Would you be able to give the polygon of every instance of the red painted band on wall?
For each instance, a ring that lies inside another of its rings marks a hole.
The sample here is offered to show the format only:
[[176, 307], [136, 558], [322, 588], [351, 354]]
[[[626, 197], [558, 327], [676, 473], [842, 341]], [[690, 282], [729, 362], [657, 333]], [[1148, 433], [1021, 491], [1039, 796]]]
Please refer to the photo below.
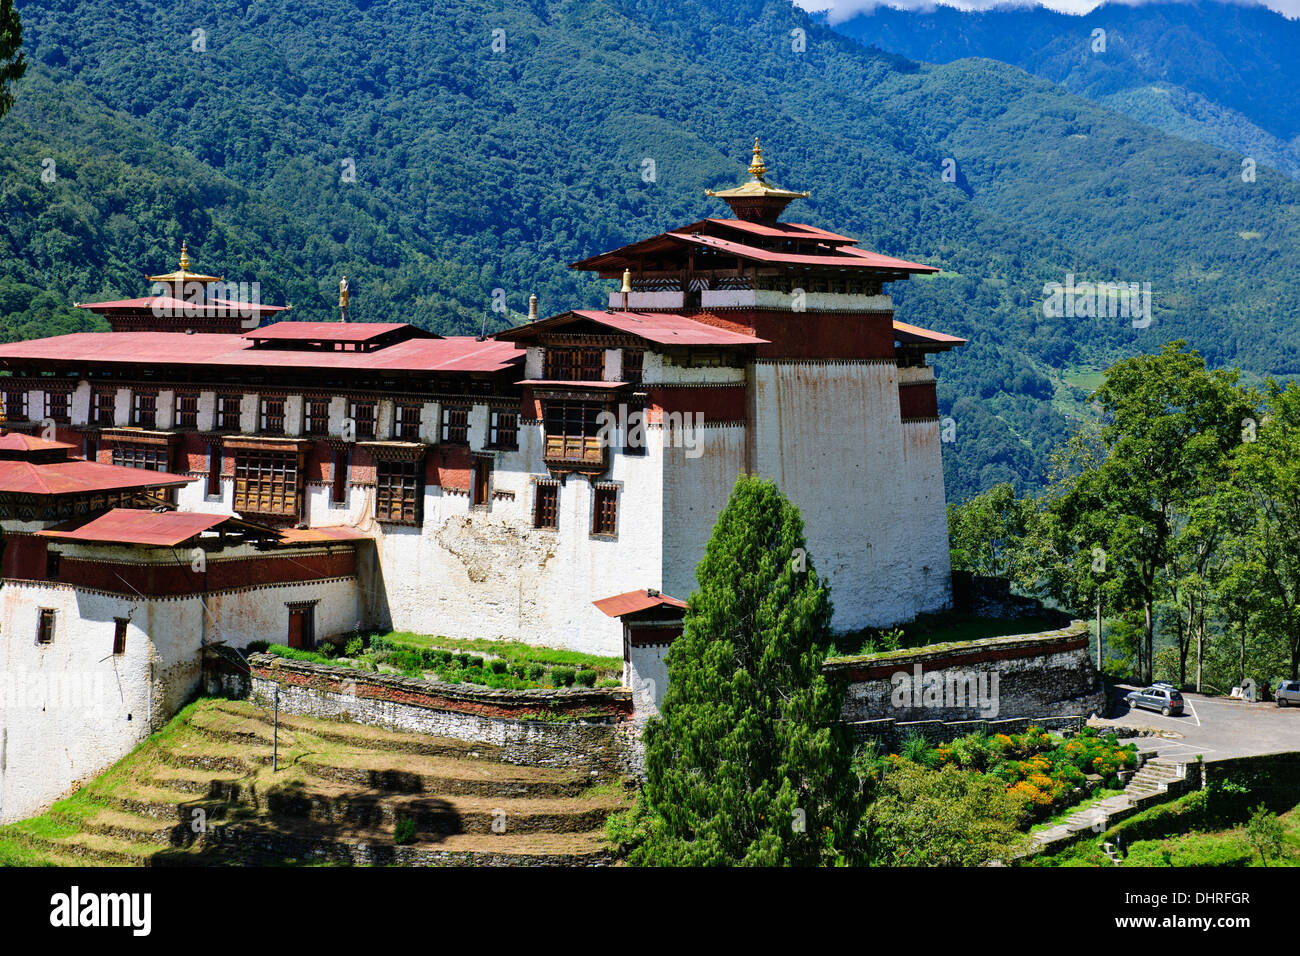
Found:
[[936, 383], [932, 381], [919, 383], [899, 384], [900, 418], [904, 420], [918, 418], [934, 418], [938, 416], [938, 411]]

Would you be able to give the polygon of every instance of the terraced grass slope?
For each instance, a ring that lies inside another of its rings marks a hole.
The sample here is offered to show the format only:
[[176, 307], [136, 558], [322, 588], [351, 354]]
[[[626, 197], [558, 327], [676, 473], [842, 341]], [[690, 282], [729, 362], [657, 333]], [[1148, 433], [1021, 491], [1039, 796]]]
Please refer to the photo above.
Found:
[[[272, 769], [272, 715], [246, 702], [209, 699], [192, 704], [113, 768], [41, 816], [0, 828], [0, 864], [11, 865], [599, 865], [613, 862], [602, 834], [606, 817], [631, 801], [618, 779], [585, 771], [505, 765], [491, 746], [281, 714], [277, 771]], [[411, 820], [415, 832], [408, 843], [394, 840], [398, 820]]]

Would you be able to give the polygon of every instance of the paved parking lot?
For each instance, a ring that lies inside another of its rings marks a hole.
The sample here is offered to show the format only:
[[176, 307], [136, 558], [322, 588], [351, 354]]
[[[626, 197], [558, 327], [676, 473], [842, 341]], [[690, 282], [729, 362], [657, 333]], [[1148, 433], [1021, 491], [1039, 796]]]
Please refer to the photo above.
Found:
[[1111, 718], [1092, 721], [1099, 726], [1123, 726], [1152, 729], [1162, 733], [1161, 737], [1142, 738], [1137, 741], [1142, 750], [1155, 749], [1165, 757], [1193, 759], [1199, 754], [1207, 761], [1271, 752], [1300, 751], [1300, 707], [1279, 708], [1274, 702], [1245, 702], [1184, 692], [1185, 711], [1183, 716], [1166, 717], [1155, 711], [1129, 708], [1122, 698], [1132, 687], [1124, 687], [1116, 691], [1119, 701], [1112, 706]]

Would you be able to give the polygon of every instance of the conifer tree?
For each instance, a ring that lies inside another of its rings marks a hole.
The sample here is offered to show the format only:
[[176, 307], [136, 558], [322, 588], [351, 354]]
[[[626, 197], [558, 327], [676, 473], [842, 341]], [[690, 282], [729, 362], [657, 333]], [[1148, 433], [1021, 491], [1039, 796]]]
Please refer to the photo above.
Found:
[[647, 776], [641, 806], [647, 837], [632, 853], [631, 862], [655, 865], [813, 865], [852, 860], [854, 833], [861, 814], [861, 787], [851, 768], [852, 748], [839, 717], [844, 687], [830, 684], [819, 670], [829, 645], [832, 608], [828, 587], [819, 579], [806, 549], [801, 515], [772, 482], [742, 475], [718, 520], [697, 573], [700, 588], [691, 596], [681, 637], [673, 644], [668, 657], [669, 682], [660, 713], [646, 725]]
[[26, 69], [26, 62], [21, 49], [22, 39], [22, 31], [21, 22], [12, 0], [0, 0], [0, 118], [4, 115], [12, 105], [13, 97], [10, 86], [23, 76]]

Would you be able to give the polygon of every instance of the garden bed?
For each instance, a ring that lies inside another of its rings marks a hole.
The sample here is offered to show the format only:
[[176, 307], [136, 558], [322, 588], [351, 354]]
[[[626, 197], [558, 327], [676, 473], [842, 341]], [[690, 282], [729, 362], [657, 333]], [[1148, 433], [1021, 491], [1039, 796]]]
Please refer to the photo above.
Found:
[[435, 680], [449, 684], [465, 684], [506, 690], [612, 687], [621, 686], [622, 659], [601, 657], [514, 642], [455, 639], [395, 632], [350, 638], [341, 649], [326, 641], [313, 651], [294, 649], [282, 645], [252, 642], [249, 651], [263, 651], [288, 660], [354, 668], [359, 670]]

